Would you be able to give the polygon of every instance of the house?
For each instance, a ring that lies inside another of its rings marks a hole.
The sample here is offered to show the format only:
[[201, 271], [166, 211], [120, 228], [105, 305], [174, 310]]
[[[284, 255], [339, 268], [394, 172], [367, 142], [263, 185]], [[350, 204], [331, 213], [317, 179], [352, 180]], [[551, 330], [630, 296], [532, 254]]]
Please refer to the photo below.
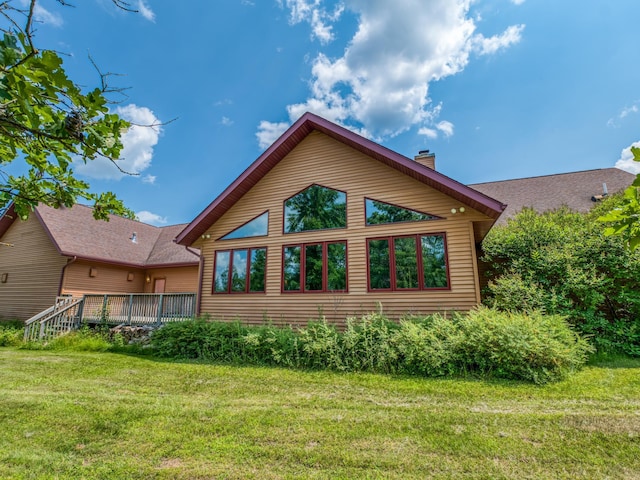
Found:
[[108, 222], [95, 220], [91, 208], [79, 204], [71, 208], [55, 209], [39, 205], [26, 221], [19, 219], [11, 207], [0, 217], [0, 319], [26, 319], [51, 306], [58, 295], [72, 295], [118, 293], [196, 292], [198, 285], [199, 252], [174, 244], [173, 239], [186, 225], [177, 225], [160, 228], [125, 218], [111, 215]]
[[178, 235], [176, 243], [201, 250], [202, 261], [200, 275], [200, 312], [222, 320], [236, 319], [255, 324], [268, 320], [276, 324], [297, 324], [323, 315], [331, 322], [343, 325], [347, 317], [381, 309], [393, 319], [408, 313], [421, 314], [440, 311], [470, 309], [480, 302], [476, 247], [502, 213], [505, 205], [436, 171], [433, 167], [434, 156], [425, 151], [412, 160], [308, 112], [303, 116], [269, 148]]
[[498, 199], [508, 206], [496, 223], [503, 224], [509, 219], [525, 207], [532, 208], [540, 213], [565, 206], [575, 211], [582, 212], [587, 212], [594, 206], [595, 202], [602, 200], [605, 196], [624, 190], [635, 180], [635, 175], [617, 168], [598, 169], [542, 176], [473, 184], [468, 186], [491, 197]]

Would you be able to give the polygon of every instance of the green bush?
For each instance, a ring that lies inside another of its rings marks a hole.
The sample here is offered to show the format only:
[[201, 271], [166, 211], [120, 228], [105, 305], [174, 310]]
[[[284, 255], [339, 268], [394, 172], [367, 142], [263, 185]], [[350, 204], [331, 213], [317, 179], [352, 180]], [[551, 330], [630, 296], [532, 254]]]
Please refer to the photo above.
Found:
[[0, 323], [0, 347], [13, 346], [17, 346], [21, 344], [23, 340], [24, 328], [22, 322], [15, 321], [4, 321]]
[[256, 327], [243, 326], [239, 323], [210, 322], [202, 319], [165, 325], [153, 334], [151, 342], [155, 352], [162, 357], [196, 359], [229, 363], [275, 365], [293, 368], [326, 369], [338, 371], [364, 371], [382, 373], [399, 373], [426, 376], [448, 376], [466, 373], [530, 381], [541, 384], [561, 379], [584, 364], [590, 351], [590, 345], [572, 330], [564, 319], [558, 315], [514, 314], [483, 308], [466, 314], [455, 314], [451, 320], [439, 315], [404, 320], [397, 325], [379, 314], [366, 315], [359, 319], [349, 319], [345, 330], [341, 332], [325, 321], [312, 322], [306, 327], [295, 330], [267, 325]]
[[596, 220], [603, 212], [614, 207], [620, 199], [613, 196], [589, 213], [577, 213], [565, 208], [540, 214], [530, 209], [524, 209], [503, 226], [494, 227], [483, 242], [483, 260], [489, 264], [489, 283], [484, 303], [499, 310], [519, 312], [543, 311], [548, 314], [565, 316], [580, 332], [590, 337], [599, 351], [619, 351], [632, 355], [640, 355], [640, 249], [633, 252], [626, 248], [621, 237], [604, 237], [604, 225]]
[[536, 312], [527, 314], [499, 312], [491, 309], [481, 308], [456, 317], [456, 323], [460, 331], [460, 342], [458, 346], [458, 357], [464, 369], [496, 377], [526, 380], [541, 384], [562, 379], [586, 363], [588, 356], [593, 350], [587, 341], [574, 332], [563, 317], [556, 315], [546, 315]]

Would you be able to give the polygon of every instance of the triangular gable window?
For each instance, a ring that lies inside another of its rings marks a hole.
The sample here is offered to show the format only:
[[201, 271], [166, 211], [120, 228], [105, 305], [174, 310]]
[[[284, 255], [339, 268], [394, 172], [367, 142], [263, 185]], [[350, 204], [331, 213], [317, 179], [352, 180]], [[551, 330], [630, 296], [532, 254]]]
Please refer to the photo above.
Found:
[[268, 210], [262, 214], [220, 238], [222, 240], [246, 238], [262, 236], [266, 236], [268, 233]]
[[366, 225], [373, 225], [404, 222], [411, 222], [442, 219], [439, 217], [414, 210], [383, 202], [367, 198], [365, 199], [366, 217]]

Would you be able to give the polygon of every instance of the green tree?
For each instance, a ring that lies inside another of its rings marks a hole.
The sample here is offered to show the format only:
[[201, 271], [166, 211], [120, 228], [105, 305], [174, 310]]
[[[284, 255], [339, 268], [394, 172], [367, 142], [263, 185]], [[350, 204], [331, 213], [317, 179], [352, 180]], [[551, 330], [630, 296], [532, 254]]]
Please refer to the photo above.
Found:
[[[622, 203], [598, 219], [609, 224], [605, 231], [605, 235], [609, 236], [614, 235], [618, 235], [622, 237], [630, 248], [634, 250], [640, 246], [640, 173], [631, 185], [625, 190]], [[634, 161], [640, 162], [640, 148], [636, 147], [631, 147]]]
[[[107, 75], [100, 74], [100, 86], [83, 92], [81, 88], [69, 78], [63, 67], [63, 61], [55, 51], [37, 48], [34, 42], [34, 16], [38, 0], [30, 0], [25, 8], [20, 8], [21, 2], [9, 0], [0, 3], [0, 29], [2, 37], [0, 41], [0, 211], [13, 202], [18, 215], [24, 218], [40, 203], [54, 207], [71, 206], [81, 199], [93, 203], [95, 218], [108, 220], [108, 214], [113, 213], [133, 217], [133, 215], [112, 192], [92, 193], [88, 183], [75, 177], [71, 163], [78, 158], [87, 163], [101, 156], [112, 161], [115, 169], [122, 149], [121, 135], [131, 124], [109, 110], [108, 94], [115, 92], [107, 85]], [[17, 161], [26, 163], [25, 173], [14, 176], [6, 172], [6, 165]], [[129, 11], [129, 5], [121, 0], [111, 0], [115, 5]], [[57, 0], [61, 5], [68, 5], [64, 0]]]
[[490, 280], [485, 302], [502, 310], [519, 311], [541, 310], [547, 313], [564, 315], [580, 331], [590, 336], [598, 348], [620, 350], [633, 355], [640, 355], [640, 250], [629, 250], [620, 236], [604, 236], [602, 226], [597, 220], [605, 212], [620, 205], [625, 199], [613, 195], [588, 213], [578, 213], [565, 208], [540, 214], [530, 209], [524, 209], [503, 226], [494, 227], [483, 242], [484, 259], [490, 266]]

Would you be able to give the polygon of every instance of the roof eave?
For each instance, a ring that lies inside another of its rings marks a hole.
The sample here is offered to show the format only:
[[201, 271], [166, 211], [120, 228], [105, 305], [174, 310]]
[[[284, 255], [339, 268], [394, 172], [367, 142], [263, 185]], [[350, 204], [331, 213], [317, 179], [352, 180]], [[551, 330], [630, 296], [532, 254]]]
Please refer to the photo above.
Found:
[[204, 210], [175, 238], [176, 243], [187, 246], [192, 244], [201, 235], [262, 178], [270, 170], [310, 133], [316, 130], [373, 158], [471, 207], [496, 221], [507, 206], [436, 171], [423, 166], [412, 160], [334, 123], [310, 113], [305, 113], [258, 158]]

